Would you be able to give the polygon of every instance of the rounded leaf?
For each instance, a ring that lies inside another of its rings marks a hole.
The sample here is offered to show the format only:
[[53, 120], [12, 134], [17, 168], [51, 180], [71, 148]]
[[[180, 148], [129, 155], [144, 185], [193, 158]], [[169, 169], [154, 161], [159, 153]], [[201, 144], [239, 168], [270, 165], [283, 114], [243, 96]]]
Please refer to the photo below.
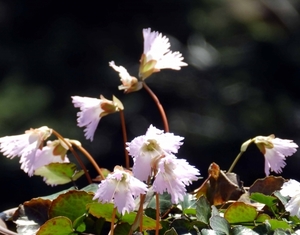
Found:
[[61, 195], [60, 195], [54, 200], [53, 201], [49, 211], [49, 217], [52, 218], [58, 216], [65, 216], [72, 220], [73, 221], [87, 212], [87, 204], [93, 202], [93, 194], [83, 191], [75, 190], [71, 190], [66, 193]]
[[228, 207], [224, 214], [224, 218], [230, 223], [235, 224], [233, 223], [250, 222], [254, 221], [257, 215], [257, 213], [256, 208], [250, 205], [246, 204], [242, 202], [235, 202]]
[[49, 220], [41, 226], [37, 233], [37, 235], [47, 235], [51, 234], [60, 235], [75, 235], [72, 225], [72, 221], [69, 219], [65, 217], [61, 216], [57, 217], [56, 217]]

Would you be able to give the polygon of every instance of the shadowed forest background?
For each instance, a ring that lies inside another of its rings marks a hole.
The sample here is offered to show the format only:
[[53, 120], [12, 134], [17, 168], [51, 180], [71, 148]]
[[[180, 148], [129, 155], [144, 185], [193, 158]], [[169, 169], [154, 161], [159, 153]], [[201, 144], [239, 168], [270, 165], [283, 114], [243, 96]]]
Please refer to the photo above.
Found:
[[[117, 88], [120, 84], [119, 75], [108, 66], [108, 62], [114, 60], [116, 64], [125, 66], [131, 75], [137, 76], [140, 57], [143, 51], [142, 29], [148, 27], [170, 37], [172, 51], [181, 51], [189, 66], [179, 71], [164, 70], [149, 77], [146, 82], [159, 98], [169, 119], [170, 131], [186, 138], [177, 156], [186, 159], [200, 170], [203, 177], [207, 178], [207, 169], [212, 162], [216, 162], [223, 170], [227, 170], [238, 153], [243, 142], [258, 135], [274, 134], [280, 138], [292, 139], [300, 145], [300, 98], [299, 94], [300, 80], [300, 2], [295, 0], [213, 0], [107, 1], [52, 1], [0, 0], [0, 136], [23, 134], [25, 130], [46, 125], [54, 129], [67, 138], [79, 140], [101, 166], [112, 170], [116, 164], [124, 165], [124, 154], [119, 113], [104, 117], [100, 122], [93, 142], [85, 140], [83, 130], [76, 125], [77, 111], [71, 103], [71, 96], [75, 95], [99, 98], [100, 93], [110, 100], [113, 94], [123, 102], [129, 141], [145, 133], [150, 124], [163, 130], [163, 125], [158, 110], [146, 91], [125, 94]], [[21, 170], [18, 158], [10, 160], [1, 155], [0, 174], [1, 196], [0, 211], [17, 205], [36, 196], [43, 196], [71, 187], [73, 184], [55, 187], [47, 186], [39, 176], [30, 177]], [[264, 177], [264, 158], [256, 146], [251, 145], [234, 169], [247, 187], [256, 179]], [[300, 156], [300, 152], [286, 159], [287, 165], [283, 170], [282, 176], [299, 180]], [[93, 178], [97, 175], [92, 166], [85, 160]], [[83, 176], [78, 185], [83, 187], [87, 182]], [[204, 180], [199, 180], [192, 187], [199, 187]]]

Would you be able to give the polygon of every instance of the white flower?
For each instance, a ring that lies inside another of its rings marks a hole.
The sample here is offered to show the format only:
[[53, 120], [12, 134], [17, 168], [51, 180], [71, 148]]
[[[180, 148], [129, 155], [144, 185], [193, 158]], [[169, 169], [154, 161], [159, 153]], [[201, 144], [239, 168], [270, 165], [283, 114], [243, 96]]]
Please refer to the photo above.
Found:
[[125, 93], [129, 93], [131, 92], [140, 90], [142, 87], [142, 83], [137, 80], [137, 78], [130, 76], [126, 69], [122, 66], [116, 66], [113, 60], [112, 62], [109, 62], [109, 66], [111, 66], [115, 71], [119, 72], [120, 79], [122, 83], [123, 84], [118, 87], [119, 90], [124, 90]]
[[283, 139], [277, 138], [276, 139], [274, 135], [271, 135], [267, 137], [263, 136], [258, 136], [254, 138], [254, 142], [258, 147], [265, 157], [265, 173], [268, 177], [270, 170], [275, 172], [276, 173], [280, 173], [282, 172], [282, 168], [286, 165], [285, 160], [286, 156], [290, 156], [293, 154], [297, 151], [298, 145], [293, 142], [293, 140]]
[[114, 112], [118, 111], [118, 109], [112, 101], [106, 99], [102, 96], [100, 96], [100, 99], [85, 97], [76, 96], [72, 96], [72, 101], [74, 105], [74, 107], [78, 108], [82, 111], [77, 113], [78, 119], [77, 117], [78, 126], [81, 127], [85, 127], [84, 131], [86, 139], [91, 139], [89, 140], [93, 141], [94, 134], [99, 122], [102, 117], [110, 113], [114, 113]]
[[134, 176], [143, 181], [146, 181], [151, 174], [152, 168], [156, 163], [157, 160], [165, 155], [173, 153], [177, 153], [178, 149], [182, 144], [183, 137], [177, 136], [171, 133], [163, 133], [163, 131], [158, 129], [151, 125], [150, 126], [145, 135], [140, 136], [135, 138], [129, 143], [127, 143], [127, 149], [129, 153], [133, 158], [134, 162], [133, 169]]
[[35, 156], [34, 161], [31, 162], [31, 164], [27, 164], [28, 172], [29, 173], [33, 174], [35, 170], [43, 166], [45, 166], [51, 163], [66, 163], [70, 162], [66, 155], [68, 148], [64, 143], [59, 140], [54, 140], [56, 141], [48, 141], [46, 146], [43, 147], [42, 150], [38, 149]]
[[138, 196], [147, 192], [147, 185], [139, 180], [132, 176], [131, 172], [123, 169], [122, 167], [116, 166], [113, 173], [109, 174], [106, 179], [101, 181], [93, 199], [98, 199], [99, 202], [103, 202], [105, 203], [110, 202], [114, 202], [115, 206], [119, 213], [123, 214], [133, 211], [135, 207], [135, 203], [134, 198]]
[[288, 180], [290, 181], [284, 183], [280, 191], [281, 195], [287, 197], [287, 196], [291, 197], [287, 204], [285, 204], [285, 207], [286, 211], [290, 212], [290, 215], [294, 216], [296, 215], [299, 219], [300, 217], [300, 183], [297, 181], [293, 179]]
[[152, 33], [150, 28], [146, 28], [148, 29], [143, 29], [144, 45], [144, 49], [143, 54], [141, 59], [141, 63], [139, 75], [141, 79], [145, 79], [149, 76], [154, 72], [158, 72], [161, 69], [169, 69], [180, 70], [182, 66], [188, 66], [183, 60], [182, 54], [178, 52], [174, 52], [170, 51], [170, 45], [169, 40], [165, 35], [163, 37], [161, 33], [154, 31]]
[[159, 160], [157, 167], [157, 173], [154, 180], [153, 185], [153, 190], [158, 193], [163, 194], [163, 192], [168, 192], [171, 196], [172, 203], [176, 204], [180, 201], [182, 201], [185, 194], [186, 194], [186, 190], [185, 186], [190, 184], [194, 181], [198, 180], [199, 170], [192, 166], [188, 164], [186, 160], [182, 159], [178, 159], [172, 155], [167, 155]]
[[42, 147], [43, 142], [52, 134], [52, 130], [45, 126], [39, 128], [27, 130], [24, 134], [12, 136], [8, 136], [0, 138], [0, 150], [6, 157], [11, 158], [18, 156], [20, 157], [21, 169], [22, 169], [31, 176], [34, 173], [30, 169], [29, 165], [34, 161], [36, 154], [37, 150]]

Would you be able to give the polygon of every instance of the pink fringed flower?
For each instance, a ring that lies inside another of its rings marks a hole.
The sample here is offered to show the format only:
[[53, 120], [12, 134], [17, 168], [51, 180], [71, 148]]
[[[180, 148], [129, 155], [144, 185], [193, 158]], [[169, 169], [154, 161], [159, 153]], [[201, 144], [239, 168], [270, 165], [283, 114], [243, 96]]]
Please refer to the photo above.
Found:
[[258, 136], [254, 138], [254, 142], [258, 147], [265, 157], [265, 173], [268, 177], [269, 173], [270, 170], [275, 172], [276, 173], [280, 173], [282, 172], [282, 168], [286, 165], [285, 160], [285, 158], [292, 155], [297, 151], [298, 145], [293, 142], [293, 140], [283, 139], [277, 138], [276, 139], [274, 135], [271, 135], [267, 137], [263, 136]]
[[165, 133], [151, 125], [150, 126], [145, 135], [137, 137], [127, 144], [127, 150], [134, 160], [133, 171], [134, 176], [143, 181], [147, 181], [149, 177], [153, 177], [154, 180], [153, 185], [153, 190], [160, 194], [166, 192], [170, 194], [173, 203], [178, 203], [186, 193], [186, 186], [190, 184], [193, 181], [198, 180], [199, 170], [188, 164], [186, 160], [182, 159], [178, 159], [172, 154], [178, 152], [178, 150], [182, 144], [183, 137], [177, 136], [171, 133]]
[[56, 141], [48, 141], [46, 146], [43, 147], [42, 150], [38, 149], [35, 156], [34, 161], [33, 161], [29, 164], [27, 164], [28, 171], [28, 175], [29, 173], [33, 175], [35, 170], [43, 166], [45, 166], [51, 163], [66, 163], [70, 162], [66, 155], [68, 148], [63, 142], [59, 140], [54, 140]]
[[127, 143], [127, 149], [129, 153], [133, 158], [134, 162], [133, 169], [134, 176], [143, 181], [146, 181], [152, 174], [151, 172], [154, 164], [156, 164], [157, 159], [162, 157], [162, 156], [177, 152], [179, 148], [182, 144], [183, 137], [177, 136], [171, 133], [165, 133], [161, 130], [158, 129], [151, 125], [150, 126], [145, 135], [140, 136], [135, 138], [129, 143]]
[[154, 180], [153, 185], [153, 190], [158, 193], [163, 194], [163, 192], [168, 192], [171, 196], [172, 203], [176, 204], [183, 199], [184, 195], [186, 194], [186, 190], [185, 186], [190, 184], [194, 181], [198, 180], [199, 170], [192, 166], [188, 164], [186, 160], [182, 159], [178, 159], [172, 155], [167, 155], [159, 160], [157, 167], [157, 173]]
[[144, 49], [143, 54], [140, 61], [141, 62], [139, 74], [140, 78], [144, 80], [152, 74], [152, 73], [160, 71], [160, 69], [169, 69], [180, 70], [182, 66], [188, 66], [183, 60], [182, 54], [178, 52], [174, 52], [170, 51], [170, 45], [169, 40], [165, 35], [163, 37], [161, 33], [154, 31], [152, 33], [150, 28], [146, 28], [148, 29], [143, 29], [144, 45]]
[[113, 68], [115, 71], [119, 72], [120, 79], [122, 83], [123, 84], [118, 87], [120, 91], [121, 90], [124, 90], [125, 93], [128, 93], [140, 90], [142, 87], [142, 83], [136, 78], [132, 76], [130, 76], [126, 69], [122, 66], [116, 66], [113, 60], [112, 62], [109, 62], [109, 66]]
[[85, 97], [76, 96], [72, 96], [72, 101], [74, 105], [74, 107], [79, 108], [80, 108], [81, 111], [77, 113], [78, 119], [77, 118], [78, 126], [81, 127], [85, 127], [84, 131], [86, 139], [91, 139], [89, 140], [93, 141], [94, 134], [99, 122], [102, 117], [107, 115], [118, 111], [118, 107], [113, 103], [115, 102], [105, 99], [101, 94], [100, 99]]
[[22, 169], [31, 176], [33, 175], [32, 164], [35, 160], [36, 154], [39, 148], [42, 148], [43, 142], [52, 134], [52, 129], [45, 126], [39, 128], [27, 130], [24, 134], [12, 136], [8, 136], [0, 138], [0, 150], [6, 157], [11, 158], [18, 156], [20, 157], [21, 169]]
[[113, 172], [108, 175], [106, 179], [101, 181], [93, 199], [98, 199], [99, 202], [103, 202], [105, 203], [109, 202], [113, 202], [119, 213], [123, 214], [133, 211], [135, 207], [135, 203], [134, 198], [142, 194], [146, 194], [147, 190], [147, 185], [142, 182], [136, 178], [132, 176], [131, 171], [125, 170], [120, 166], [116, 166]]

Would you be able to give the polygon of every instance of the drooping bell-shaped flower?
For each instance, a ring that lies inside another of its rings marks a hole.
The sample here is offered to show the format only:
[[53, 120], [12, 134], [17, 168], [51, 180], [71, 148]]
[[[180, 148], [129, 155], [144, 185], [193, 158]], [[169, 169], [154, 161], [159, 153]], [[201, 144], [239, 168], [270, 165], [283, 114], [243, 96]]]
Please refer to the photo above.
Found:
[[25, 134], [18, 135], [12, 136], [8, 136], [0, 138], [0, 150], [6, 157], [11, 158], [18, 156], [20, 157], [21, 168], [30, 175], [32, 175], [32, 171], [30, 165], [35, 159], [37, 151], [43, 147], [43, 142], [52, 134], [52, 130], [46, 126], [44, 126], [36, 129], [32, 129], [25, 131]]
[[169, 39], [165, 36], [164, 37], [161, 33], [154, 31], [152, 33], [150, 28], [146, 28], [148, 29], [143, 29], [144, 47], [143, 53], [140, 62], [139, 77], [143, 80], [150, 76], [152, 73], [160, 71], [162, 69], [169, 69], [180, 70], [182, 66], [188, 66], [183, 60], [182, 54], [178, 52], [171, 52], [170, 47]]
[[137, 79], [136, 77], [130, 76], [126, 69], [122, 66], [116, 66], [113, 60], [110, 63], [109, 61], [109, 66], [113, 68], [115, 71], [119, 72], [120, 79], [122, 84], [117, 88], [120, 90], [124, 90], [125, 93], [128, 93], [140, 90], [142, 87], [142, 82]]
[[199, 170], [189, 164], [186, 160], [182, 159], [178, 159], [172, 155], [167, 155], [160, 159], [157, 163], [156, 169], [157, 173], [155, 176], [155, 179], [153, 183], [153, 190], [158, 193], [163, 194], [165, 191], [171, 195], [171, 201], [176, 204], [181, 201], [186, 193], [186, 186], [190, 184], [194, 181], [198, 180]]
[[101, 118], [109, 114], [119, 111], [119, 109], [118, 105], [114, 102], [105, 98], [104, 98], [101, 94], [100, 99], [87, 97], [73, 96], [71, 98], [75, 108], [80, 108], [81, 111], [77, 113], [78, 119], [77, 117], [77, 122], [79, 127], [85, 127], [84, 131], [86, 139], [91, 139], [89, 140], [93, 141], [94, 134], [99, 122]]
[[[45, 166], [51, 163], [66, 163], [70, 162], [66, 154], [69, 148], [67, 147], [65, 143], [60, 140], [56, 140], [54, 141], [48, 141], [46, 146], [45, 146], [40, 150], [39, 148], [37, 151], [34, 160], [26, 163], [26, 168], [28, 169], [28, 173], [30, 176], [33, 175], [35, 170], [43, 166]], [[67, 138], [66, 141], [68, 141]]]
[[177, 136], [172, 133], [164, 133], [163, 131], [156, 128], [151, 124], [145, 135], [137, 136], [139, 137], [134, 138], [131, 142], [127, 143], [127, 149], [129, 153], [133, 157], [134, 163], [133, 168], [133, 172], [134, 176], [143, 181], [147, 180], [149, 176], [152, 176], [152, 172], [153, 164], [156, 164], [157, 159], [169, 154], [178, 152], [178, 150], [183, 143], [181, 141], [185, 138]]
[[101, 181], [93, 199], [98, 199], [99, 202], [107, 203], [108, 202], [113, 202], [119, 213], [123, 214], [133, 211], [136, 205], [134, 199], [141, 194], [146, 194], [147, 190], [147, 185], [142, 182], [133, 176], [130, 171], [126, 170], [119, 166], [116, 166], [113, 172], [108, 175], [107, 178]]
[[254, 142], [263, 154], [264, 154], [265, 158], [265, 173], [268, 177], [270, 170], [275, 172], [276, 173], [280, 173], [282, 172], [282, 168], [286, 165], [285, 160], [285, 158], [292, 155], [297, 151], [298, 145], [291, 140], [285, 139], [275, 138], [274, 134], [266, 137], [264, 136], [258, 136], [254, 138]]

